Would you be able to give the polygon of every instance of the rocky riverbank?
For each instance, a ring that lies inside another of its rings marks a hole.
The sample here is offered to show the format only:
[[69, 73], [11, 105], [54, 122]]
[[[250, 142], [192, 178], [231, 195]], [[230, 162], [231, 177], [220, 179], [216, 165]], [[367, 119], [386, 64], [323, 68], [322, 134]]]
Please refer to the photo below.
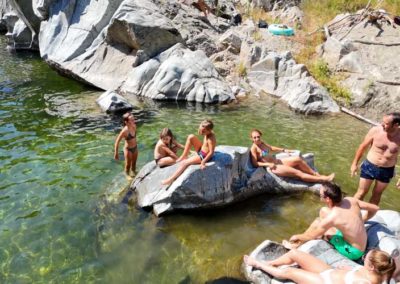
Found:
[[[304, 47], [299, 39], [307, 35], [303, 31], [295, 30], [300, 35], [293, 38], [272, 35], [261, 24], [245, 18], [251, 9], [263, 9], [278, 21], [300, 28], [304, 19], [301, 9], [301, 1], [241, 1], [235, 4], [230, 1], [205, 2], [205, 6], [198, 1], [119, 0], [115, 1], [71, 1], [67, 2], [55, 0], [37, 1], [12, 0], [0, 2], [1, 29], [6, 29], [10, 49], [23, 49], [38, 50], [45, 61], [61, 73], [106, 91], [113, 91], [128, 100], [131, 95], [146, 97], [158, 100], [178, 100], [211, 103], [228, 103], [247, 94], [267, 93], [282, 99], [295, 111], [308, 114], [334, 113], [340, 111], [337, 103], [330, 97], [329, 92], [312, 77], [305, 66], [296, 62], [293, 55]], [[327, 62], [333, 72], [346, 72], [346, 79], [340, 83], [351, 91], [350, 106], [374, 120], [383, 113], [398, 109], [400, 90], [398, 82], [398, 65], [391, 55], [397, 56], [400, 46], [395, 42], [399, 32], [394, 25], [368, 25], [369, 18], [356, 15], [352, 17], [359, 20], [354, 28], [350, 25], [340, 29], [332, 29], [326, 41], [320, 49], [320, 57]]]

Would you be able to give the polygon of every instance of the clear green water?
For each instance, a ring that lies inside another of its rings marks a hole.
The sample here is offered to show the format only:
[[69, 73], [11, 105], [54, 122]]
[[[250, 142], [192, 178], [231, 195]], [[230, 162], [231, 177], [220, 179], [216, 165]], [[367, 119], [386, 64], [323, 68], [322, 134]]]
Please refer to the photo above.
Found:
[[[224, 277], [243, 279], [240, 273], [241, 257], [265, 239], [280, 240], [304, 229], [316, 215], [320, 205], [317, 198], [309, 194], [290, 196], [263, 196], [216, 211], [174, 215], [158, 218], [129, 204], [115, 203], [119, 191], [129, 185], [122, 174], [123, 164], [112, 160], [114, 139], [120, 129], [118, 121], [101, 112], [94, 101], [101, 93], [58, 75], [35, 55], [29, 54], [11, 55], [4, 50], [4, 37], [0, 39], [0, 283], [201, 283]], [[354, 193], [358, 180], [349, 178], [349, 167], [355, 150], [369, 126], [344, 115], [320, 117], [307, 117], [293, 113], [277, 101], [266, 96], [261, 98], [250, 97], [239, 104], [211, 107], [154, 103], [150, 101], [137, 101], [138, 109], [135, 113], [139, 120], [138, 138], [140, 155], [138, 163], [139, 168], [152, 159], [152, 152], [160, 130], [170, 125], [181, 142], [187, 134], [196, 131], [199, 121], [206, 117], [213, 118], [219, 144], [249, 146], [248, 131], [256, 126], [264, 132], [264, 139], [271, 144], [315, 152], [317, 169], [323, 173], [336, 172], [338, 181], [350, 195]], [[393, 183], [385, 193], [381, 208], [399, 210], [400, 192], [395, 190]]]

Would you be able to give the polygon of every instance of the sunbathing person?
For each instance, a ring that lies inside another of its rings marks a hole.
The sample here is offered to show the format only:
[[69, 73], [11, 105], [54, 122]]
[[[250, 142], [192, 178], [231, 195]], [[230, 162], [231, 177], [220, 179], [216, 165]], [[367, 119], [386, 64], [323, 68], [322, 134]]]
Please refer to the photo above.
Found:
[[[204, 136], [203, 143], [194, 135], [192, 134], [188, 136], [185, 144], [183, 152], [176, 162], [182, 161], [181, 165], [171, 177], [161, 182], [164, 185], [170, 184], [183, 173], [185, 169], [191, 165], [200, 164], [200, 168], [203, 169], [206, 167], [206, 163], [212, 158], [216, 145], [216, 139], [215, 135], [212, 130], [213, 128], [213, 124], [211, 120], [204, 120], [200, 125], [197, 133]], [[189, 152], [192, 146], [198, 154], [188, 158]]]
[[[353, 284], [357, 283], [374, 284], [379, 284], [385, 281], [389, 282], [396, 267], [394, 260], [388, 253], [375, 249], [368, 252], [365, 257], [363, 266], [354, 268], [350, 270], [335, 268], [330, 266], [321, 260], [307, 253], [297, 250], [292, 250], [280, 257], [272, 261], [262, 262], [246, 255], [244, 257], [244, 262], [248, 265], [266, 272], [274, 277], [281, 279], [289, 279], [298, 284], [331, 284], [336, 283]], [[278, 268], [278, 266], [287, 265], [296, 264], [301, 267], [293, 267]]]
[[[331, 183], [324, 183], [320, 190], [320, 198], [327, 206], [320, 209], [319, 216], [304, 233], [292, 236], [288, 242], [284, 240], [283, 245], [288, 248], [296, 248], [303, 243], [310, 240], [320, 238], [324, 238], [330, 242], [340, 254], [352, 260], [360, 259], [366, 250], [367, 240], [367, 233], [364, 224], [364, 222], [375, 215], [379, 208], [377, 205], [358, 200], [352, 197], [343, 198], [341, 189], [338, 185]], [[361, 215], [361, 209], [365, 210]]]
[[175, 164], [178, 157], [176, 154], [178, 149], [182, 149], [185, 147], [179, 143], [175, 140], [171, 130], [168, 128], [164, 128], [160, 134], [160, 138], [157, 143], [154, 150], [154, 158], [156, 163], [160, 168], [168, 166]]
[[289, 157], [281, 159], [277, 159], [271, 155], [271, 152], [291, 152], [293, 151], [282, 148], [273, 146], [267, 144], [261, 140], [262, 132], [257, 129], [253, 129], [250, 134], [253, 142], [251, 149], [251, 162], [254, 167], [266, 167], [270, 168], [271, 172], [279, 176], [288, 177], [293, 177], [308, 182], [322, 182], [331, 181], [335, 178], [333, 173], [328, 176], [322, 175], [319, 174], [315, 171], [300, 157]]

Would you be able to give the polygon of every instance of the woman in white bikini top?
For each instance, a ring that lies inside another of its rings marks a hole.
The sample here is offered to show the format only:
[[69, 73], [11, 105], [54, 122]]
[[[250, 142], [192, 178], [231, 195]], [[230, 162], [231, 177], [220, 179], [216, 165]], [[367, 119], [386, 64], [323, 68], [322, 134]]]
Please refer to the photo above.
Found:
[[[388, 253], [374, 249], [368, 252], [364, 259], [364, 265], [355, 268], [351, 270], [333, 268], [319, 259], [307, 253], [294, 249], [274, 260], [266, 262], [262, 262], [248, 256], [244, 256], [244, 262], [248, 265], [266, 272], [274, 277], [281, 279], [290, 279], [296, 283], [305, 284], [381, 284], [385, 279], [388, 283], [396, 268], [395, 261]], [[296, 263], [299, 266], [289, 266]]]

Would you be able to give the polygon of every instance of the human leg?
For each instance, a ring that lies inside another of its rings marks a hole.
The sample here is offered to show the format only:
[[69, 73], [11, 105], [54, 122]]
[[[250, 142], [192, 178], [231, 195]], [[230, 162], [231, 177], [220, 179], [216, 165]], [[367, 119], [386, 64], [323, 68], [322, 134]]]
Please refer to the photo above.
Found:
[[361, 200], [363, 200], [365, 196], [368, 192], [370, 187], [374, 180], [370, 179], [368, 179], [360, 177], [358, 189], [354, 196], [354, 198]]
[[177, 162], [179, 162], [187, 158], [187, 157], [192, 146], [193, 146], [196, 152], [200, 150], [202, 146], [202, 142], [195, 136], [196, 135], [190, 134], [187, 138], [182, 155], [178, 158]]
[[125, 172], [128, 176], [129, 175], [130, 167], [131, 166], [132, 154], [127, 148], [124, 148], [124, 153], [125, 163], [124, 170], [125, 168]]
[[[331, 268], [331, 267], [322, 261], [315, 257], [309, 254], [296, 250], [292, 250], [280, 257], [275, 260], [267, 262], [262, 262], [248, 256], [244, 256], [244, 260], [246, 264], [263, 270], [275, 277], [280, 278], [290, 279], [298, 283], [322, 283], [319, 273]], [[294, 268], [287, 268], [281, 269], [277, 268], [277, 266], [294, 264], [292, 263], [297, 263], [302, 269]]]
[[166, 167], [172, 165], [176, 163], [176, 160], [174, 158], [167, 156], [169, 157], [165, 157], [161, 158], [157, 161], [157, 165], [160, 167]]
[[317, 172], [312, 169], [301, 157], [297, 156], [295, 157], [288, 157], [281, 160], [283, 164], [294, 168], [298, 169], [303, 172], [306, 173], [313, 175], [317, 175]]
[[137, 146], [135, 152], [131, 154], [131, 161], [130, 168], [134, 174], [135, 172], [136, 174], [136, 164], [138, 156], [138, 151]]
[[169, 178], [162, 181], [162, 184], [165, 185], [171, 184], [175, 179], [181, 175], [188, 166], [195, 164], [200, 164], [201, 162], [201, 160], [199, 156], [197, 155], [194, 156], [189, 158], [183, 161], [178, 168], [174, 174]]
[[388, 184], [389, 183], [386, 183], [376, 180], [372, 193], [371, 197], [369, 201], [371, 203], [378, 205], [380, 201], [383, 191], [387, 188]]
[[297, 169], [290, 167], [286, 165], [276, 165], [276, 167], [270, 171], [273, 171], [271, 172], [279, 176], [288, 177], [294, 177], [307, 182], [324, 182], [331, 181], [333, 180], [335, 175], [333, 174], [332, 174], [328, 176], [323, 175], [317, 176], [305, 173]]

